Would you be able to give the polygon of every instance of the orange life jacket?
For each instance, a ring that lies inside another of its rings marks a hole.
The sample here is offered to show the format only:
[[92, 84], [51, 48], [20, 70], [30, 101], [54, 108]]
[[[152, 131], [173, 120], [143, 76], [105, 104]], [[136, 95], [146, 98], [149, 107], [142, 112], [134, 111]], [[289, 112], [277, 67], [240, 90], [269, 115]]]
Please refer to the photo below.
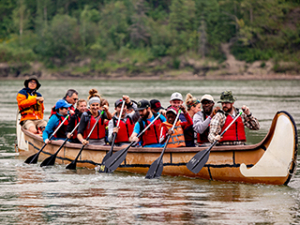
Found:
[[[182, 122], [178, 121], [174, 127], [174, 132], [171, 136], [168, 143], [167, 147], [170, 148], [184, 147], [186, 146], [185, 142], [184, 133], [182, 128], [180, 124]], [[168, 130], [172, 128], [173, 124], [171, 124], [167, 122], [164, 122], [160, 125], [163, 126]]]
[[[233, 141], [246, 141], [246, 137], [245, 132], [243, 121], [241, 117], [239, 117], [224, 134], [222, 139], [218, 142]], [[233, 116], [227, 115], [226, 120], [221, 132], [223, 132], [226, 128], [226, 127], [235, 119], [231, 117]]]

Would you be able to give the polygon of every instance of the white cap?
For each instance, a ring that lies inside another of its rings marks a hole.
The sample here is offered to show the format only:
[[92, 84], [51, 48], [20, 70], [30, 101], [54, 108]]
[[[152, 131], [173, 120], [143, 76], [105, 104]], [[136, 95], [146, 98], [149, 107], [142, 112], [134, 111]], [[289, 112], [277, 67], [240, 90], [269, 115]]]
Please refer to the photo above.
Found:
[[214, 100], [212, 96], [208, 94], [204, 94], [206, 95], [203, 95], [200, 102], [202, 103], [203, 100], [208, 100], [214, 102]]
[[182, 95], [180, 93], [176, 92], [172, 94], [170, 99], [171, 101], [174, 100], [179, 100], [183, 101]]

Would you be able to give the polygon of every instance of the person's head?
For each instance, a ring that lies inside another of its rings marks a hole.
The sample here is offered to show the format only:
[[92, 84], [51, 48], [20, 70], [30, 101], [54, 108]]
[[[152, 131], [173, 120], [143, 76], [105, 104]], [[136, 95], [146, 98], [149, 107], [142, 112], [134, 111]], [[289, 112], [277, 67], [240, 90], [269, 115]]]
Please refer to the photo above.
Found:
[[81, 113], [85, 112], [87, 109], [87, 104], [86, 100], [82, 99], [79, 99], [77, 103], [77, 107], [76, 107], [79, 111]]
[[[115, 109], [117, 113], [117, 115], [121, 115], [120, 114], [122, 107], [123, 103], [123, 99], [118, 99], [115, 103]], [[120, 116], [125, 116], [127, 112], [127, 108], [126, 104], [124, 104], [124, 109], [123, 107], [122, 115]]]
[[232, 111], [234, 102], [236, 101], [236, 100], [235, 96], [234, 98], [232, 93], [229, 89], [228, 91], [225, 91], [221, 93], [220, 100], [217, 102], [222, 104], [222, 108], [224, 112], [230, 113]]
[[72, 105], [68, 103], [63, 99], [61, 99], [57, 101], [55, 105], [55, 110], [60, 114], [64, 116], [68, 114], [69, 107]]
[[37, 90], [39, 89], [41, 85], [36, 77], [31, 77], [24, 81], [24, 85], [25, 87], [30, 89], [33, 90]]
[[206, 94], [202, 96], [201, 99], [202, 107], [205, 114], [207, 115], [211, 114], [212, 111], [215, 103], [213, 97], [211, 95], [207, 94]]
[[183, 104], [183, 99], [181, 94], [177, 92], [176, 92], [172, 94], [170, 98], [170, 102], [171, 106], [175, 107], [178, 111], [179, 107]]
[[137, 103], [137, 107], [138, 107], [137, 109], [140, 115], [143, 119], [146, 119], [150, 116], [148, 115], [152, 115], [150, 102], [146, 100], [142, 99], [144, 100], [142, 100]]
[[68, 103], [72, 105], [73, 105], [77, 102], [78, 98], [78, 93], [77, 91], [73, 89], [69, 89], [66, 93], [65, 98]]
[[199, 100], [194, 97], [189, 93], [186, 96], [185, 103], [187, 107], [187, 110], [193, 112], [191, 113], [195, 114], [200, 111], [201, 111], [201, 104]]
[[178, 113], [177, 109], [176, 108], [171, 106], [171, 107], [168, 108], [166, 113], [167, 121], [168, 123], [173, 124], [175, 120]]
[[90, 89], [89, 91], [89, 95], [87, 99], [89, 100], [90, 98], [95, 97], [99, 97], [97, 98], [101, 99], [101, 97], [97, 90], [95, 89]]
[[100, 98], [96, 96], [94, 97], [92, 97], [90, 98], [88, 104], [89, 102], [89, 107], [92, 114], [97, 114], [98, 112], [99, 109], [100, 111]]
[[150, 99], [151, 111], [155, 113], [157, 113], [160, 109], [164, 109], [163, 108], [161, 105], [160, 101], [156, 99], [152, 99], [151, 101]]

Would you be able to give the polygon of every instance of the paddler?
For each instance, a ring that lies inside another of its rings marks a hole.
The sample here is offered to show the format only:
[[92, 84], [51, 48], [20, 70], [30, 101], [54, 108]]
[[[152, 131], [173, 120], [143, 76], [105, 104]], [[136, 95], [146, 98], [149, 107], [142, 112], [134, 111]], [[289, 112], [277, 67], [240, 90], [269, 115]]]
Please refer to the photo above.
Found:
[[140, 119], [135, 123], [134, 130], [129, 140], [130, 140], [131, 143], [132, 141], [139, 142], [142, 146], [143, 147], [163, 147], [164, 145], [160, 143], [159, 144], [160, 124], [166, 121], [166, 119], [161, 113], [158, 119], [146, 130], [144, 134], [140, 136], [140, 138], [137, 137], [142, 130], [156, 118], [157, 114], [152, 112], [151, 110], [151, 106], [149, 101], [143, 99], [143, 100], [139, 101], [137, 105], [137, 109], [140, 115]]
[[175, 125], [174, 130], [171, 129], [175, 121], [176, 117], [178, 113], [177, 109], [173, 107], [172, 106], [168, 108], [166, 113], [167, 119], [167, 121], [162, 123], [160, 126], [160, 143], [164, 143], [169, 135], [171, 135], [167, 147], [170, 148], [185, 147], [186, 145], [184, 134], [184, 130], [193, 125], [192, 120], [189, 114], [183, 105], [182, 104], [179, 108], [181, 109], [184, 114], [186, 121], [182, 123], [179, 119]]
[[61, 99], [56, 102], [55, 107], [56, 113], [51, 116], [43, 133], [43, 139], [46, 144], [50, 143], [49, 137], [51, 136], [51, 135], [61, 123], [63, 123], [61, 127], [59, 129], [54, 136], [52, 140], [65, 140], [66, 138], [66, 131], [68, 124], [68, 120], [64, 121], [65, 118], [68, 114], [68, 110], [71, 105], [67, 103], [64, 99]]
[[[90, 96], [88, 97], [89, 111], [83, 113], [80, 120], [80, 124], [78, 129], [78, 133], [77, 137], [80, 142], [84, 145], [89, 144], [101, 145], [105, 145], [106, 144], [105, 139], [105, 125], [104, 120], [106, 119], [110, 120], [111, 118], [107, 112], [108, 112], [108, 108], [105, 104], [103, 107], [104, 111], [102, 115], [101, 114], [102, 110], [100, 108], [100, 102], [101, 102], [98, 91], [95, 89], [91, 89], [89, 92]], [[100, 115], [101, 115], [101, 117], [92, 133], [91, 132], [90, 138], [87, 142], [86, 138], [90, 133], [94, 125], [97, 121], [97, 120]]]
[[[133, 131], [135, 123], [139, 118], [139, 113], [138, 113], [134, 111], [130, 113], [127, 113], [127, 106], [132, 107], [136, 110], [137, 109], [137, 105], [135, 103], [131, 102], [129, 96], [124, 95], [122, 99], [118, 99], [115, 103], [115, 110], [116, 112], [112, 119], [109, 121], [108, 128], [108, 139], [111, 144], [113, 137], [113, 133], [117, 134], [115, 141], [115, 145], [117, 146], [121, 146], [130, 143], [129, 139]], [[120, 121], [118, 128], [117, 126], [118, 121], [121, 111], [122, 105], [125, 100], [125, 104], [122, 113]]]
[[[69, 89], [66, 93], [63, 99], [69, 104], [71, 105], [68, 110], [69, 110], [70, 115], [73, 115], [75, 112], [75, 105], [78, 100], [78, 93], [77, 91], [73, 89]], [[55, 107], [54, 106], [51, 111], [51, 113], [50, 117], [57, 112], [56, 111]]]
[[229, 129], [225, 132], [223, 136], [219, 135], [231, 122], [239, 112], [239, 110], [233, 106], [236, 99], [233, 95], [231, 91], [223, 91], [218, 102], [222, 104], [222, 110], [216, 113], [216, 114], [212, 119], [210, 125], [210, 132], [208, 136], [208, 139], [212, 144], [215, 140], [219, 142], [219, 145], [244, 145], [246, 141], [246, 136], [244, 126], [245, 126], [252, 130], [258, 130], [260, 127], [258, 120], [251, 113], [249, 108], [245, 105], [242, 106], [243, 113]]
[[27, 130], [32, 133], [37, 134], [41, 134], [47, 124], [47, 122], [43, 120], [44, 112], [44, 99], [41, 94], [37, 92], [41, 85], [36, 77], [32, 77], [25, 80], [24, 85], [26, 87], [19, 91], [16, 98], [18, 103], [19, 113], [21, 114], [20, 125]]
[[73, 130], [77, 125], [80, 121], [80, 120], [82, 113], [86, 112], [87, 110], [87, 104], [86, 100], [82, 99], [79, 99], [76, 107], [75, 112], [71, 117], [68, 125], [67, 128], [66, 133], [67, 131], [67, 138], [68, 138], [70, 142], [75, 143], [80, 143], [78, 139], [77, 138], [77, 131], [76, 129], [72, 135], [71, 133]]

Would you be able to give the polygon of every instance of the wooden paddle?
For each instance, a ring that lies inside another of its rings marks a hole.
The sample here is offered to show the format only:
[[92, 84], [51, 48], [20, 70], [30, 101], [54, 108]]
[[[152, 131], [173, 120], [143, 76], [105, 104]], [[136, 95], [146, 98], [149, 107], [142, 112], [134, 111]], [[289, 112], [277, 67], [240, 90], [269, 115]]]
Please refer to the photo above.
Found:
[[[115, 142], [116, 136], [117, 138], [117, 133], [113, 133], [113, 135], [112, 133], [113, 137], [110, 151], [105, 155], [102, 161], [102, 166], [106, 160], [112, 156], [113, 149]], [[116, 128], [117, 127], [119, 127], [119, 125], [122, 115], [125, 103], [125, 100], [123, 100], [123, 101], [120, 113], [117, 124]], [[104, 171], [100, 170], [98, 171], [101, 172], [109, 172], [106, 167], [105, 167]]]
[[[147, 179], [159, 178], [161, 176], [163, 169], [163, 162], [162, 158], [169, 141], [172, 135], [168, 135], [165, 146], [164, 147], [159, 158], [154, 161], [151, 165], [145, 177]], [[178, 120], [179, 116], [181, 112], [181, 110], [180, 109], [176, 117], [172, 127], [171, 130], [173, 131], [176, 124]]]
[[[47, 158], [41, 163], [40, 167], [48, 166], [52, 166], [56, 163], [55, 162], [57, 155], [59, 152], [69, 139], [68, 137], [59, 148], [54, 154]], [[79, 122], [71, 132], [70, 134], [73, 134], [78, 127], [80, 123]]]
[[[45, 142], [44, 144], [40, 150], [38, 151], [39, 152], [29, 157], [25, 160], [25, 163], [30, 164], [36, 164], [38, 159], [39, 155], [43, 149], [44, 149], [47, 144]], [[69, 117], [69, 113], [62, 122], [51, 135], [49, 138], [49, 140], [51, 140], [60, 128]]]
[[[136, 144], [136, 142], [132, 141], [126, 148], [119, 151], [114, 154], [108, 159], [104, 162], [104, 166], [106, 167], [112, 172], [118, 168], [121, 163], [125, 160], [127, 153], [128, 149], [134, 144]], [[151, 123], [141, 132], [140, 133], [137, 137], [139, 138], [154, 122], [159, 118], [161, 114], [159, 113]], [[101, 168], [103, 168], [104, 169], [102, 164]]]
[[[215, 146], [218, 141], [215, 140], [211, 145], [211, 146], [203, 151], [198, 152], [186, 165], [188, 169], [192, 172], [196, 174], [200, 171], [208, 160], [210, 151], [211, 150], [213, 146]], [[242, 112], [242, 110], [226, 128], [220, 135], [220, 136], [224, 136], [223, 135], [238, 118], [239, 117], [241, 116]]]
[[[75, 170], [76, 168], [77, 161], [79, 157], [80, 156], [82, 151], [85, 146], [86, 145], [83, 145], [75, 159], [68, 165], [67, 164], [66, 169], [71, 169]], [[86, 140], [89, 140], [90, 137], [95, 128], [99, 121], [101, 117], [104, 112], [104, 110], [102, 110], [101, 114], [100, 114], [92, 128], [88, 136], [87, 136]]]

